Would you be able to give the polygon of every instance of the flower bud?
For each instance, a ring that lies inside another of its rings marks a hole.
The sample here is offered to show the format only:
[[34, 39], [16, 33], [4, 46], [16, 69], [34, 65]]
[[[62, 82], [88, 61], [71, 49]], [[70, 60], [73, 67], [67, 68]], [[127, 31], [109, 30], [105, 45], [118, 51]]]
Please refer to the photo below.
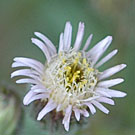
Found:
[[19, 105], [19, 99], [13, 90], [12, 90], [8, 88], [0, 88], [0, 135], [12, 135], [14, 133], [20, 118], [21, 110], [20, 106]]

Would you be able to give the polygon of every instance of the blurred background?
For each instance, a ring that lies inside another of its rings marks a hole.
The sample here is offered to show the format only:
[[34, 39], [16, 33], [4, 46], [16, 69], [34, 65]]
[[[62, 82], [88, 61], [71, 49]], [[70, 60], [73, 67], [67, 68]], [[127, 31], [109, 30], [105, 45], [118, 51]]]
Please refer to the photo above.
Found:
[[[23, 135], [44, 135], [44, 131], [42, 131], [40, 125], [31, 118], [28, 110], [26, 109], [30, 107], [24, 107], [22, 104], [23, 97], [26, 93], [26, 86], [22, 85], [16, 85], [14, 78], [12, 81], [10, 78], [10, 73], [14, 70], [10, 68], [14, 57], [19, 56], [24, 56], [34, 58], [43, 62], [44, 62], [44, 57], [40, 50], [35, 47], [31, 42], [31, 37], [33, 37], [35, 31], [41, 32], [48, 36], [51, 41], [58, 47], [59, 35], [64, 30], [64, 26], [66, 21], [70, 21], [73, 26], [73, 42], [74, 42], [76, 34], [79, 21], [85, 22], [85, 30], [84, 43], [91, 32], [94, 34], [93, 38], [91, 46], [92, 46], [103, 38], [108, 35], [113, 35], [113, 41], [111, 46], [106, 53], [106, 54], [112, 50], [117, 48], [119, 52], [113, 59], [104, 65], [101, 69], [101, 71], [111, 66], [118, 64], [125, 63], [128, 65], [126, 69], [117, 74], [112, 77], [122, 77], [126, 80], [124, 83], [113, 88], [127, 92], [127, 96], [122, 99], [115, 99], [117, 105], [113, 106], [106, 106], [111, 110], [109, 115], [104, 114], [99, 111], [93, 116], [90, 117], [90, 126], [81, 132], [80, 131], [80, 135], [135, 135], [135, 81], [135, 13], [135, 0], [19, 0], [0, 0], [0, 81], [1, 89], [15, 89], [15, 94], [16, 92], [20, 99], [14, 98], [21, 107], [14, 106], [15, 111], [11, 112], [17, 115], [11, 115], [16, 118], [10, 119], [10, 123], [5, 124], [4, 129], [12, 128], [13, 130], [9, 131], [8, 133], [2, 134], [3, 122], [7, 120], [11, 110], [7, 111], [6, 118], [2, 120], [1, 115], [4, 109], [5, 108], [0, 106], [0, 135], [11, 135], [12, 131], [17, 127], [17, 132], [12, 134]], [[0, 95], [0, 103], [5, 102]], [[9, 95], [6, 102], [9, 102], [10, 97]], [[11, 126], [15, 119], [14, 126]]]

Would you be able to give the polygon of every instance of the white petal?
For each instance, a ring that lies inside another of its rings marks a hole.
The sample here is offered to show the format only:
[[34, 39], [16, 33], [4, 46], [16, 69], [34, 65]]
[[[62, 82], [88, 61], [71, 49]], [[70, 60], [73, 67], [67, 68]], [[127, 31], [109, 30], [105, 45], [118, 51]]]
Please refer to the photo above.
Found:
[[125, 80], [121, 78], [116, 78], [118, 79], [113, 79], [99, 82], [97, 86], [101, 87], [105, 87], [106, 88], [111, 87], [118, 84], [123, 82]]
[[13, 62], [12, 67], [12, 68], [19, 67], [25, 67], [26, 65], [22, 63], [17, 62]]
[[88, 98], [86, 99], [80, 100], [78, 101], [86, 102], [90, 101], [94, 99], [96, 99], [100, 96], [95, 96], [93, 97]]
[[33, 85], [31, 88], [31, 90], [40, 89], [46, 89], [44, 85], [40, 84], [35, 84], [37, 85]]
[[31, 97], [35, 95], [35, 94], [32, 90], [28, 92], [25, 96], [23, 100], [23, 104], [26, 105], [28, 105], [28, 101], [32, 98]]
[[52, 52], [53, 50], [53, 52], [55, 55], [57, 51], [53, 43], [44, 35], [38, 32], [33, 33], [42, 40], [43, 40], [45, 44], [49, 47]]
[[78, 30], [76, 38], [74, 45], [74, 50], [77, 51], [79, 50], [81, 45], [84, 33], [84, 23], [80, 22], [78, 28]]
[[50, 92], [46, 89], [34, 89], [33, 92], [38, 93], [48, 93]]
[[25, 83], [38, 84], [40, 83], [36, 80], [27, 78], [25, 79], [20, 79], [15, 82], [17, 83], [21, 83], [19, 84]]
[[64, 43], [64, 51], [65, 51], [69, 50], [71, 45], [72, 31], [72, 27], [70, 23], [71, 22], [67, 22], [65, 27], [64, 34], [64, 41], [63, 39]]
[[[19, 67], [23, 65], [25, 68], [25, 66], [30, 67], [34, 69], [38, 72], [42, 73], [42, 72], [44, 69], [44, 65], [40, 62], [36, 60], [29, 58], [20, 57], [16, 57], [15, 59], [14, 57], [14, 61], [15, 61], [12, 65], [12, 67]], [[17, 62], [19, 64], [13, 64]]]
[[70, 104], [66, 110], [65, 116], [62, 122], [64, 125], [66, 131], [69, 131], [69, 127], [70, 119], [72, 111], [72, 106]]
[[96, 63], [103, 54], [107, 49], [111, 43], [112, 41], [112, 37], [111, 36], [107, 36], [107, 37], [98, 43], [91, 49], [89, 49], [91, 50], [87, 52], [87, 57], [89, 57], [92, 61], [92, 65], [95, 65]]
[[91, 42], [93, 35], [94, 34], [90, 34], [90, 35], [87, 40], [84, 46], [83, 50], [86, 51], [88, 48]]
[[97, 101], [105, 103], [112, 105], [114, 105], [114, 101], [111, 99], [105, 97], [101, 97], [95, 100], [97, 100]]
[[106, 46], [107, 48], [110, 44], [112, 40], [112, 37], [110, 36], [108, 36], [96, 44], [93, 48], [88, 51], [88, 56], [91, 56], [93, 54], [94, 56], [97, 52], [102, 53], [102, 50], [103, 52], [105, 48], [106, 50]]
[[39, 95], [35, 95], [31, 97], [27, 103], [28, 104], [24, 104], [27, 105], [36, 100], [41, 99], [45, 99], [49, 97], [49, 95], [47, 94], [37, 94]]
[[97, 63], [95, 66], [97, 68], [104, 64], [105, 63], [109, 60], [114, 56], [117, 54], [118, 50], [116, 50], [118, 49], [114, 50], [111, 52]]
[[65, 116], [62, 122], [63, 125], [67, 119], [67, 117], [70, 117], [67, 115], [70, 115], [68, 114], [72, 112], [72, 106], [70, 105], [66, 108], [65, 115]]
[[81, 110], [80, 109], [81, 114], [85, 117], [89, 117], [89, 114], [87, 110], [85, 109]]
[[58, 113], [61, 109], [61, 104], [59, 104], [56, 109], [56, 110]]
[[60, 34], [59, 45], [59, 52], [58, 50], [59, 54], [62, 50], [63, 52], [64, 47], [63, 34], [63, 33]]
[[41, 120], [45, 115], [56, 108], [56, 103], [55, 103], [51, 100], [49, 100], [46, 106], [42, 109], [38, 115], [37, 120]]
[[34, 79], [38, 79], [39, 81], [39, 75], [40, 77], [39, 73], [38, 73], [35, 71], [31, 69], [23, 69], [15, 71], [11, 74], [11, 78], [18, 76], [25, 76], [30, 77]]
[[105, 89], [104, 91], [106, 92], [113, 97], [125, 97], [127, 94], [125, 92], [117, 91], [118, 90]]
[[45, 45], [44, 43], [39, 40], [35, 38], [30, 39], [32, 40], [32, 44], [33, 43], [41, 49], [46, 57], [48, 62], [50, 62], [51, 57], [49, 51]]
[[102, 80], [107, 78], [113, 75], [126, 67], [126, 64], [121, 64], [116, 66], [115, 66], [108, 69], [102, 72], [98, 77], [99, 80]]
[[103, 112], [107, 114], [109, 113], [109, 110], [103, 106], [103, 105], [98, 102], [93, 100], [92, 102], [91, 100], [92, 104], [93, 104], [99, 109]]
[[89, 102], [85, 103], [84, 104], [88, 106], [92, 114], [95, 114], [96, 112], [96, 110], [94, 106]]
[[75, 116], [78, 122], [80, 119], [80, 110], [76, 108], [75, 107], [74, 112]]
[[70, 121], [65, 121], [64, 126], [65, 130], [68, 131], [69, 131], [69, 126], [70, 122], [69, 124]]
[[98, 90], [96, 87], [96, 91], [95, 89], [96, 93], [98, 93], [103, 96], [110, 97], [110, 98], [113, 97], [106, 92], [102, 90], [106, 89], [104, 88], [100, 88], [99, 86]]

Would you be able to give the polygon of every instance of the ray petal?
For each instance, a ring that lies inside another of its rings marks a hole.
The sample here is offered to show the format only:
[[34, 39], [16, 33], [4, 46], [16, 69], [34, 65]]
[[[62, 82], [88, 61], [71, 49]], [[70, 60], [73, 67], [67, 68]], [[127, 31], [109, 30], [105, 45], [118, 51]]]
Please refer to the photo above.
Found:
[[39, 94], [32, 96], [29, 100], [26, 105], [27, 105], [36, 100], [43, 99], [45, 99], [49, 97], [49, 95], [44, 93], [45, 94]]
[[107, 37], [98, 43], [91, 49], [87, 52], [87, 57], [89, 57], [92, 61], [92, 65], [95, 65], [96, 63], [103, 54], [107, 49], [110, 45], [112, 41], [112, 37], [111, 36], [107, 36]]
[[118, 49], [114, 50], [111, 52], [97, 63], [95, 66], [97, 68], [98, 68], [108, 61], [114, 56], [117, 54], [118, 50], [116, 50]]
[[78, 121], [80, 120], [80, 110], [76, 108], [75, 107], [74, 112], [77, 122]]
[[101, 102], [106, 103], [112, 105], [114, 105], [114, 101], [111, 99], [105, 97], [101, 97], [95, 100], [99, 101], [97, 102]]
[[42, 40], [43, 40], [46, 45], [50, 48], [50, 51], [54, 51], [53, 52], [55, 55], [57, 51], [54, 45], [46, 36], [41, 33], [37, 32], [34, 32], [34, 34]]
[[31, 69], [23, 69], [15, 71], [11, 74], [11, 78], [18, 76], [25, 76], [30, 77], [34, 79], [38, 79], [39, 81], [40, 77], [40, 74], [35, 71]]
[[93, 100], [94, 101], [91, 101], [93, 105], [94, 105], [103, 112], [107, 114], [109, 113], [109, 110], [106, 108], [101, 104], [97, 101]]
[[49, 50], [48, 49], [45, 45], [44, 43], [39, 40], [35, 38], [30, 39], [32, 40], [32, 44], [33, 43], [40, 48], [46, 57], [48, 62], [50, 62], [51, 57], [50, 54]]
[[15, 82], [19, 84], [26, 83], [35, 84], [39, 84], [39, 81], [37, 80], [26, 78], [22, 79], [20, 79]]
[[63, 37], [63, 33], [60, 34], [59, 45], [59, 52], [58, 50], [59, 54], [62, 50], [63, 52], [64, 47], [64, 43], [63, 39], [64, 41]]
[[12, 67], [16, 67], [25, 66], [23, 67], [27, 66], [25, 67], [30, 67], [41, 73], [42, 73], [43, 69], [44, 69], [44, 65], [40, 62], [36, 60], [29, 58], [21, 57], [18, 57], [14, 58], [14, 60], [15, 61], [12, 65]]
[[25, 96], [23, 100], [23, 104], [26, 105], [28, 105], [28, 101], [32, 98], [31, 97], [35, 95], [35, 94], [32, 90], [28, 92]]
[[79, 50], [81, 45], [84, 33], [84, 23], [80, 22], [78, 28], [78, 30], [76, 38], [74, 45], [74, 50], [77, 51]]
[[115, 66], [108, 69], [102, 72], [98, 77], [99, 80], [102, 80], [107, 78], [122, 70], [126, 67], [126, 64], [121, 64], [116, 66]]
[[37, 120], [41, 120], [45, 115], [55, 109], [57, 105], [56, 104], [56, 103], [51, 100], [49, 100], [45, 107], [42, 109], [38, 115]]
[[88, 48], [91, 42], [93, 35], [94, 34], [90, 34], [90, 35], [87, 40], [83, 48], [83, 51], [86, 51]]
[[72, 111], [72, 106], [70, 104], [66, 110], [65, 116], [62, 122], [64, 125], [66, 131], [70, 131], [69, 130], [70, 119]]
[[94, 106], [89, 102], [83, 104], [87, 106], [88, 106], [92, 114], [95, 114], [96, 112], [96, 110]]
[[118, 79], [113, 79], [99, 82], [97, 86], [100, 87], [105, 87], [106, 88], [111, 87], [123, 82], [125, 80], [121, 78], [116, 78]]
[[109, 89], [105, 89], [103, 90], [111, 96], [114, 97], [125, 97], [127, 94], [124, 92], [116, 90]]
[[85, 109], [81, 110], [80, 109], [81, 114], [85, 117], [89, 117], [89, 114], [87, 110]]
[[65, 28], [63, 37], [64, 45], [64, 51], [68, 51], [70, 49], [72, 36], [72, 27], [70, 23], [71, 22], [67, 22]]

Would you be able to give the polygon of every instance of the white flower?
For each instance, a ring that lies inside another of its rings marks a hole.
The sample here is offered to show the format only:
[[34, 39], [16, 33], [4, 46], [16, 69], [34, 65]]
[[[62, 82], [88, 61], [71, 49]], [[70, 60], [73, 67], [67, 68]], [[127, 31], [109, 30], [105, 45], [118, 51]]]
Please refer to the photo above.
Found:
[[36, 60], [30, 58], [18, 57], [14, 58], [14, 61], [12, 65], [13, 68], [18, 67], [29, 67], [26, 69], [22, 69], [15, 71], [11, 74], [11, 77], [22, 76], [26, 78], [17, 80], [16, 83], [26, 83], [31, 84], [31, 88], [24, 98], [23, 102], [25, 106], [26, 105], [30, 104], [32, 101], [39, 100], [46, 103], [45, 107], [40, 111], [38, 115], [37, 120], [41, 120], [46, 114], [55, 109], [56, 109], [56, 112], [62, 111], [64, 117], [62, 122], [67, 132], [69, 129], [70, 118], [73, 111], [76, 119], [79, 121], [82, 114], [85, 117], [89, 117], [89, 109], [92, 114], [96, 113], [96, 107], [108, 115], [109, 110], [100, 103], [106, 103], [114, 106], [114, 101], [110, 98], [115, 97], [122, 97], [126, 96], [126, 93], [110, 89], [113, 86], [123, 82], [124, 80], [121, 78], [106, 80], [109, 77], [118, 72], [126, 67], [125, 63], [110, 68], [102, 72], [99, 72], [98, 68], [113, 57], [117, 52], [117, 50], [112, 51], [106, 56], [100, 60], [99, 60], [110, 45], [112, 41], [112, 37], [108, 36], [104, 39], [95, 45], [92, 49], [88, 50], [92, 37], [92, 33], [88, 38], [83, 48], [80, 50], [84, 33], [84, 23], [79, 22], [78, 30], [75, 42], [72, 49], [72, 46], [71, 48], [72, 28], [70, 22], [67, 22], [65, 28], [64, 33], [60, 33], [60, 37], [58, 53], [53, 43], [45, 36], [39, 32], [35, 32], [35, 35], [39, 38], [32, 38], [32, 42], [42, 50], [47, 60], [44, 64]]

